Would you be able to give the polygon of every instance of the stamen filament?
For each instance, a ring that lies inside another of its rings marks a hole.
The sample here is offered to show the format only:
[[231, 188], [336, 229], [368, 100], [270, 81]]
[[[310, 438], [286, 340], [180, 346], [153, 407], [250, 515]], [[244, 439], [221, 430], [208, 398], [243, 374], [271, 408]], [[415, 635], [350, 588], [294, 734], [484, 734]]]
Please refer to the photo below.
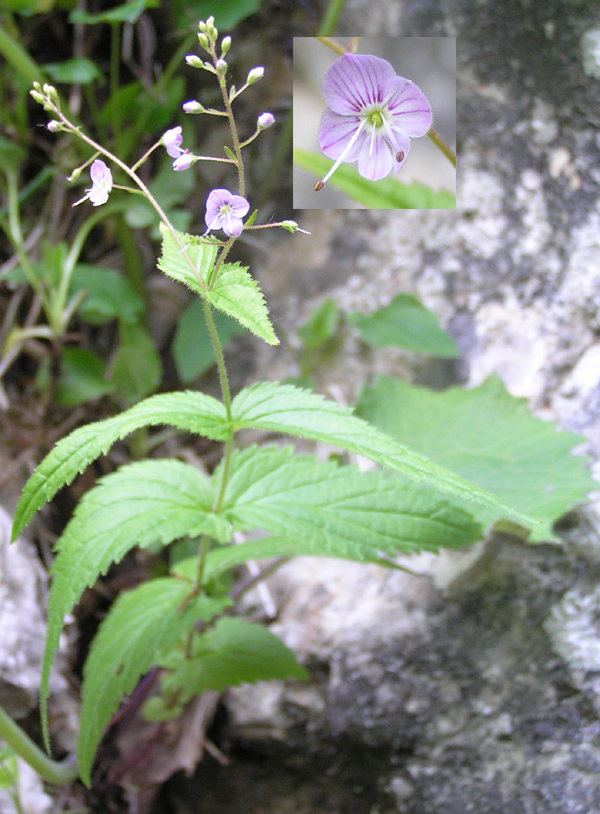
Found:
[[368, 121], [364, 117], [359, 126], [355, 132], [347, 146], [341, 155], [330, 169], [324, 178], [315, 185], [315, 191], [319, 191], [332, 175], [343, 161], [355, 143], [362, 129]]

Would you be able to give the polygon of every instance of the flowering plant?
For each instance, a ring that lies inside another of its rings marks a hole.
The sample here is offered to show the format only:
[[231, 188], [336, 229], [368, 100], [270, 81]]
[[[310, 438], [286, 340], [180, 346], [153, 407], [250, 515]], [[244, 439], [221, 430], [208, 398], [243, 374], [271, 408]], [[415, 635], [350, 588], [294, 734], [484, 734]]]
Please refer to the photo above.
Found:
[[[91, 186], [83, 200], [100, 207], [114, 194], [135, 192], [144, 196], [160, 217], [162, 244], [158, 267], [170, 278], [186, 285], [200, 298], [215, 353], [222, 399], [200, 392], [164, 393], [145, 399], [119, 415], [77, 429], [55, 446], [29, 479], [16, 511], [13, 539], [52, 496], [119, 439], [140, 428], [165, 425], [223, 443], [222, 460], [210, 475], [181, 460], [155, 459], [131, 463], [106, 476], [84, 496], [58, 542], [49, 604], [48, 631], [42, 675], [42, 717], [45, 742], [50, 747], [46, 711], [50, 671], [65, 615], [71, 612], [86, 588], [132, 548], [166, 546], [182, 539], [193, 541], [195, 553], [171, 561], [168, 573], [122, 594], [104, 619], [85, 666], [77, 757], [80, 779], [90, 785], [94, 756], [102, 735], [120, 702], [153, 666], [153, 693], [142, 707], [147, 720], [164, 721], [178, 715], [196, 694], [247, 681], [271, 678], [306, 678], [306, 671], [281, 642], [261, 627], [227, 616], [234, 602], [262, 576], [228, 591], [220, 588], [220, 576], [247, 561], [270, 559], [266, 573], [292, 555], [328, 556], [388, 565], [395, 554], [466, 545], [477, 540], [481, 530], [477, 522], [446, 495], [479, 501], [493, 511], [529, 520], [480, 488], [410, 450], [340, 406], [308, 390], [274, 382], [257, 382], [232, 397], [213, 310], [223, 311], [269, 345], [279, 344], [261, 291], [245, 266], [227, 260], [236, 240], [247, 231], [279, 226], [292, 233], [303, 232], [293, 220], [256, 224], [258, 213], [251, 213], [242, 150], [275, 121], [271, 113], [260, 113], [254, 133], [241, 140], [232, 106], [245, 89], [263, 78], [263, 67], [252, 68], [239, 90], [228, 83], [229, 36], [220, 42], [213, 18], [199, 24], [198, 42], [209, 60], [189, 54], [187, 63], [216, 77], [223, 105], [216, 110], [188, 100], [185, 113], [227, 117], [232, 137], [222, 156], [201, 156], [185, 151], [180, 127], [170, 128], [132, 167], [94, 140], [64, 114], [54, 87], [35, 83], [32, 95], [53, 117], [51, 127], [81, 139], [92, 149]], [[231, 165], [237, 176], [237, 192], [216, 188], [207, 197], [204, 235], [187, 234], [176, 229], [137, 171], [159, 145], [167, 149], [175, 171], [185, 171], [201, 160], [221, 161]], [[395, 83], [385, 68], [368, 63], [386, 82], [386, 92], [361, 119], [363, 165], [372, 169], [397, 161], [389, 149], [408, 149], [407, 138], [427, 124], [421, 97], [410, 85]], [[391, 471], [360, 472], [356, 467], [297, 454], [291, 446], [237, 447], [239, 430], [251, 428], [323, 442], [370, 459]], [[105, 160], [136, 187], [115, 183]], [[246, 533], [257, 531], [264, 536], [245, 538]], [[208, 233], [222, 230], [225, 240]]]

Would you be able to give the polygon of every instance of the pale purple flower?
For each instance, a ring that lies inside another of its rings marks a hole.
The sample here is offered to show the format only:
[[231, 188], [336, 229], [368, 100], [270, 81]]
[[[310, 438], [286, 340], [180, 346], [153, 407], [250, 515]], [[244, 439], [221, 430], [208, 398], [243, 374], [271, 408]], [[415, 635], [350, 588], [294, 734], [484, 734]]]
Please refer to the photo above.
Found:
[[206, 207], [205, 222], [207, 226], [207, 231], [221, 229], [229, 236], [238, 237], [242, 231], [243, 225], [242, 219], [249, 211], [249, 202], [244, 198], [225, 189], [214, 189], [209, 194]]
[[258, 116], [257, 123], [257, 129], [262, 130], [266, 129], [272, 126], [275, 122], [275, 117], [269, 112], [264, 112]]
[[107, 202], [113, 184], [111, 171], [105, 163], [100, 159], [96, 159], [92, 164], [90, 170], [90, 175], [92, 182], [92, 187], [86, 190], [87, 195], [72, 205], [76, 206], [89, 199], [94, 206], [98, 206]]
[[182, 153], [181, 144], [183, 139], [181, 126], [177, 126], [165, 132], [160, 141], [167, 151], [168, 155], [176, 159]]
[[173, 169], [176, 171], [183, 171], [189, 169], [197, 160], [195, 156], [187, 151], [184, 151], [179, 157], [174, 160], [173, 165]]
[[324, 154], [337, 161], [322, 181], [318, 182], [315, 188], [319, 190], [341, 163], [358, 161], [358, 173], [371, 181], [379, 180], [400, 169], [407, 157], [410, 147], [410, 139], [426, 135], [432, 124], [432, 109], [423, 93], [410, 80], [397, 76], [391, 64], [376, 56], [347, 53], [336, 59], [326, 72], [322, 84], [322, 92], [328, 106], [323, 114], [319, 134], [319, 145]]

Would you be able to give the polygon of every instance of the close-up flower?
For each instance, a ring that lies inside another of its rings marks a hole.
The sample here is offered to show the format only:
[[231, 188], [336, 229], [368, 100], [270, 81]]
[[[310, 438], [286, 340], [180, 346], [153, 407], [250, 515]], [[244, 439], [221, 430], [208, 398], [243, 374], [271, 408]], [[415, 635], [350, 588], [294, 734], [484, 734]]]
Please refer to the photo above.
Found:
[[246, 199], [225, 189], [213, 189], [207, 198], [205, 221], [208, 231], [221, 229], [229, 236], [238, 237], [241, 233], [243, 226], [243, 218], [248, 213], [250, 206]]
[[183, 138], [181, 125], [167, 130], [162, 137], [161, 142], [166, 149], [169, 156], [176, 158], [182, 153], [181, 145]]
[[113, 185], [112, 175], [110, 170], [103, 160], [97, 159], [92, 163], [90, 170], [90, 175], [92, 182], [92, 187], [86, 190], [87, 195], [72, 205], [76, 206], [89, 199], [93, 206], [98, 206], [107, 202], [110, 193]]
[[318, 188], [328, 179], [342, 162], [358, 162], [358, 173], [373, 182], [398, 171], [406, 160], [410, 147], [410, 139], [426, 135], [432, 124], [431, 108], [423, 92], [408, 79], [398, 76], [389, 62], [376, 56], [346, 53], [338, 58], [326, 71], [322, 85], [322, 92], [328, 106], [322, 117], [319, 134], [319, 146], [327, 157], [335, 159], [335, 163]]

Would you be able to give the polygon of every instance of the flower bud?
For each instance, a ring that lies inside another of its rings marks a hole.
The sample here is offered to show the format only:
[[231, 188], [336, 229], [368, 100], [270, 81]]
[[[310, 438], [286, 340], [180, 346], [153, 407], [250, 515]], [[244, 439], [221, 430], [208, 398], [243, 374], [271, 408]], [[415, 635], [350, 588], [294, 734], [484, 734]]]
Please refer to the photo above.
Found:
[[224, 58], [228, 52], [232, 43], [230, 35], [223, 38], [221, 45], [221, 57]]
[[201, 59], [196, 55], [187, 55], [185, 58], [186, 63], [192, 67], [199, 68], [203, 68], [203, 63]]
[[198, 27], [201, 32], [206, 32], [207, 27], [206, 22], [202, 21], [199, 21], [198, 23]]
[[308, 231], [301, 229], [295, 221], [287, 220], [280, 223], [279, 225], [283, 228], [292, 233], [301, 232], [307, 234], [311, 234]]
[[198, 41], [201, 47], [208, 52], [209, 50], [209, 41], [207, 36], [203, 33], [199, 33], [198, 36]]
[[40, 91], [34, 89], [30, 91], [30, 94], [35, 101], [41, 104], [45, 103], [44, 102], [44, 97]]
[[228, 67], [227, 62], [222, 59], [218, 59], [215, 66], [218, 76], [222, 77], [226, 74]]
[[178, 171], [183, 171], [189, 169], [197, 160], [196, 156], [190, 153], [182, 153], [173, 163], [173, 170]]
[[249, 73], [247, 79], [247, 85], [253, 84], [261, 79], [264, 75], [264, 67], [254, 67]]
[[64, 130], [64, 125], [60, 122], [55, 120], [51, 120], [47, 125], [47, 129], [51, 132], [59, 132]]
[[71, 174], [67, 177], [67, 181], [72, 182], [76, 181], [79, 177], [82, 171], [82, 167], [78, 167], [73, 170]]
[[198, 114], [203, 113], [205, 109], [203, 105], [196, 101], [189, 101], [183, 104], [182, 108], [186, 113], [191, 114]]
[[266, 129], [272, 126], [275, 122], [275, 117], [269, 112], [265, 112], [260, 114], [257, 120], [257, 129], [262, 130]]

